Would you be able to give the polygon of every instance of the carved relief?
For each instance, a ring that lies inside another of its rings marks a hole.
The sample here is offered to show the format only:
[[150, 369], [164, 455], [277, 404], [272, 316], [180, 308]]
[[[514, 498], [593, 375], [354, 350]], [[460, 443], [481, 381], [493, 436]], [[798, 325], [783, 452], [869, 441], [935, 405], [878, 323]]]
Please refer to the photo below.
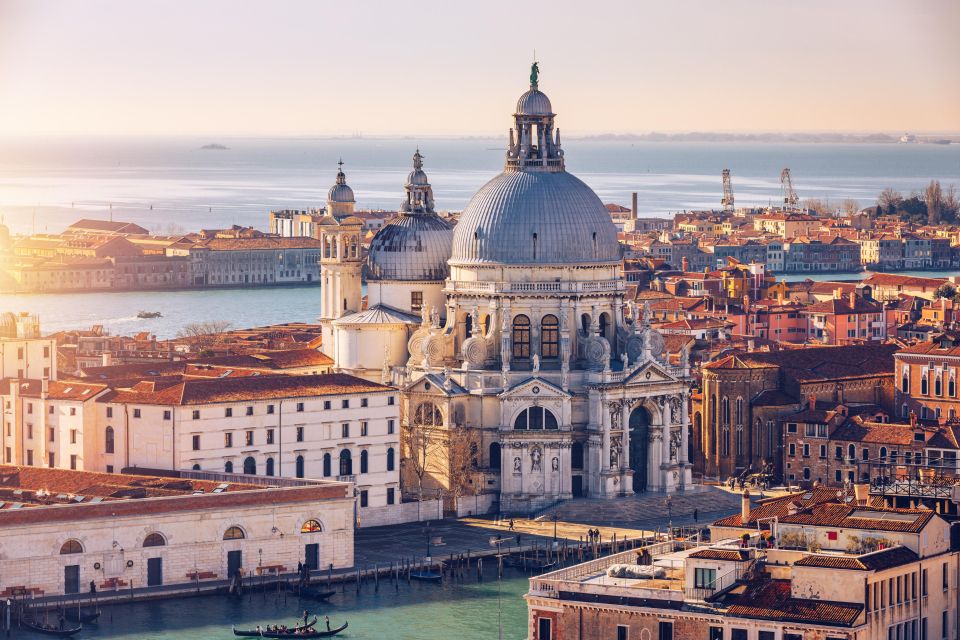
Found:
[[472, 368], [477, 369], [482, 368], [487, 358], [487, 344], [485, 339], [475, 336], [466, 340], [461, 347], [462, 356], [465, 364], [468, 368]]
[[537, 471], [541, 471], [542, 451], [539, 446], [534, 446], [530, 452], [531, 464], [531, 470], [535, 472]]

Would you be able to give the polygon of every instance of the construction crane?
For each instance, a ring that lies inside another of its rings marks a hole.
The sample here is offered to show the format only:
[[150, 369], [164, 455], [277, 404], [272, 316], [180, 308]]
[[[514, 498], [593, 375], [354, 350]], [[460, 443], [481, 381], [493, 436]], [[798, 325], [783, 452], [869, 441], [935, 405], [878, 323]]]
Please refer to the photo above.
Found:
[[790, 210], [797, 210], [799, 207], [799, 199], [793, 187], [790, 170], [789, 168], [784, 168], [781, 173], [781, 183], [783, 198], [784, 208]]
[[723, 195], [721, 202], [725, 211], [730, 212], [734, 211], [734, 197], [732, 189], [730, 173], [730, 169], [723, 169], [722, 173]]

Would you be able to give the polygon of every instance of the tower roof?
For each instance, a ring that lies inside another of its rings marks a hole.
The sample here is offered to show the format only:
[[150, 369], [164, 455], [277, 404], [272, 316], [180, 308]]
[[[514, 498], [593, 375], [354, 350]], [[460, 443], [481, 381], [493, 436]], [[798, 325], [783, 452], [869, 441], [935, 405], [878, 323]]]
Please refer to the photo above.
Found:
[[335, 203], [355, 203], [354, 193], [352, 189], [346, 182], [345, 174], [342, 170], [343, 160], [338, 161], [338, 169], [335, 184], [328, 190], [327, 201]]

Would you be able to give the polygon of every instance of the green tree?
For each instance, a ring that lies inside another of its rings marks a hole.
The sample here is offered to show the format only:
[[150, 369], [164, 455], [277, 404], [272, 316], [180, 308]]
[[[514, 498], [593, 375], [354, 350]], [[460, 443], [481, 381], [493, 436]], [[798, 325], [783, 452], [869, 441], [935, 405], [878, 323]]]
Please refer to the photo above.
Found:
[[943, 298], [950, 299], [954, 299], [958, 293], [955, 287], [949, 283], [944, 283], [937, 288], [934, 293], [935, 299]]

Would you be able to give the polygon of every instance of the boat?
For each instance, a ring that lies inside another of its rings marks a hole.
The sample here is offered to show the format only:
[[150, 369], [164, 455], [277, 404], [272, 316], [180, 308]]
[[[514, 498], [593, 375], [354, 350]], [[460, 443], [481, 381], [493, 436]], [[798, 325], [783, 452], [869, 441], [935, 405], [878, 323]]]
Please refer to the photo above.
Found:
[[275, 636], [263, 635], [263, 637], [286, 637], [291, 635], [295, 635], [301, 638], [304, 634], [299, 632], [303, 630], [313, 632], [313, 628], [319, 619], [315, 616], [308, 624], [291, 627], [284, 631], [268, 631], [263, 628], [259, 629], [241, 630], [233, 629], [234, 635], [241, 637], [261, 637], [262, 634], [275, 633], [284, 634], [280, 636]]
[[64, 615], [66, 619], [75, 622], [79, 622], [85, 624], [96, 624], [101, 614], [101, 609], [83, 609], [68, 607], [64, 611]]
[[442, 575], [435, 571], [429, 570], [425, 571], [410, 572], [410, 578], [414, 580], [439, 583], [442, 581]]
[[333, 590], [328, 590], [318, 587], [302, 586], [295, 589], [299, 597], [317, 600], [326, 600], [337, 593]]
[[29, 620], [22, 620], [21, 625], [26, 628], [38, 633], [60, 637], [69, 637], [79, 633], [82, 629], [82, 624], [74, 627], [60, 629], [59, 627], [43, 624]]
[[150, 319], [162, 317], [162, 313], [157, 311], [146, 311], [142, 310], [137, 313], [137, 317], [140, 319]]
[[233, 629], [234, 636], [247, 637], [278, 638], [323, 638], [335, 636], [345, 630], [348, 626], [348, 622], [344, 622], [342, 626], [328, 630], [309, 629], [301, 631], [294, 629], [289, 629], [285, 631], [269, 631], [265, 629], [257, 630], [241, 630]]

